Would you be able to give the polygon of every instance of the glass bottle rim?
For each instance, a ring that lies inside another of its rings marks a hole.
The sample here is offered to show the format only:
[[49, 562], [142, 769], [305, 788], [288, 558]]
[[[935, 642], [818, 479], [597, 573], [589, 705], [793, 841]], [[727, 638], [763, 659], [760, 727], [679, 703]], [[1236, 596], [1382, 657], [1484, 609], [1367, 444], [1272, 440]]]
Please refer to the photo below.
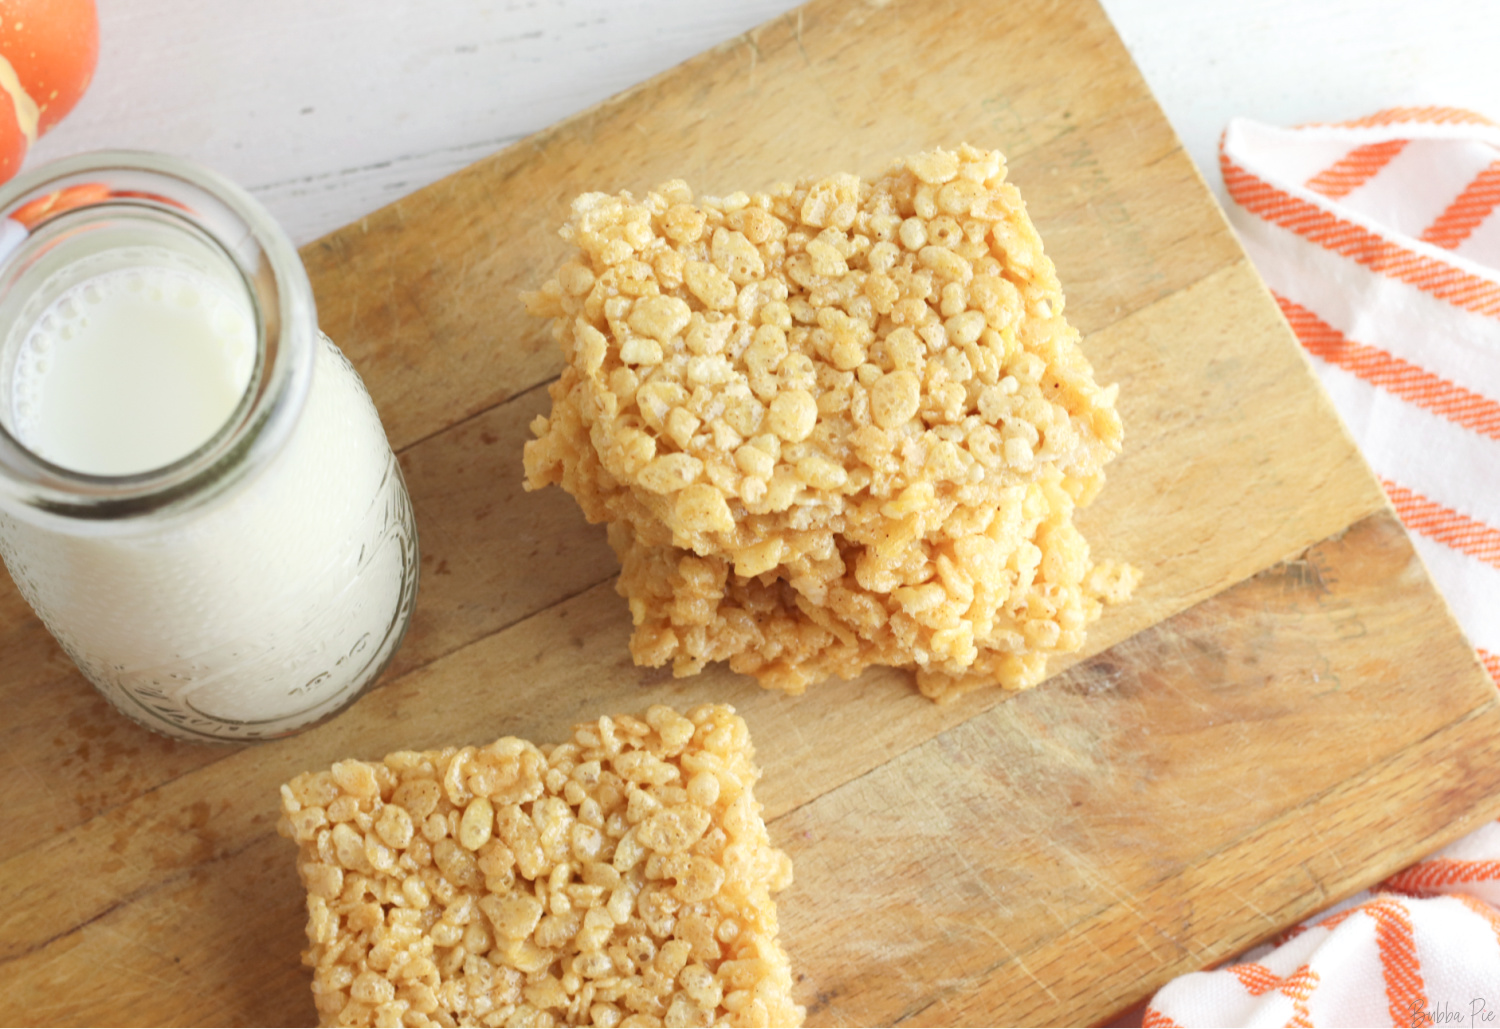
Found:
[[19, 264], [72, 233], [111, 217], [141, 218], [204, 240], [238, 272], [255, 319], [256, 355], [249, 382], [227, 422], [187, 455], [164, 466], [126, 475], [97, 475], [58, 466], [30, 449], [0, 420], [0, 505], [25, 517], [75, 531], [106, 530], [140, 519], [158, 520], [195, 508], [265, 466], [280, 451], [304, 408], [313, 373], [317, 326], [312, 288], [294, 246], [265, 209], [239, 186], [211, 170], [170, 155], [133, 151], [98, 151], [61, 159], [21, 175], [0, 187], [0, 249], [0, 300]]

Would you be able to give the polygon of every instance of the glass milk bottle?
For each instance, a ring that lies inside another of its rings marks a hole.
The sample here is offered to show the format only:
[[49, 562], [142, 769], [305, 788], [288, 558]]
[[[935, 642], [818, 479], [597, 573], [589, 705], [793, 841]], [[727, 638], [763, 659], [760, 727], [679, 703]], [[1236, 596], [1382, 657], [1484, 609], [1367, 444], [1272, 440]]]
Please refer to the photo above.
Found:
[[0, 552], [22, 594], [83, 673], [125, 714], [157, 732], [194, 740], [253, 740], [294, 733], [348, 705], [387, 666], [410, 620], [418, 578], [417, 538], [407, 490], [373, 405], [352, 366], [318, 328], [310, 284], [292, 244], [254, 200], [221, 177], [167, 156], [106, 152], [58, 161], [0, 189]]

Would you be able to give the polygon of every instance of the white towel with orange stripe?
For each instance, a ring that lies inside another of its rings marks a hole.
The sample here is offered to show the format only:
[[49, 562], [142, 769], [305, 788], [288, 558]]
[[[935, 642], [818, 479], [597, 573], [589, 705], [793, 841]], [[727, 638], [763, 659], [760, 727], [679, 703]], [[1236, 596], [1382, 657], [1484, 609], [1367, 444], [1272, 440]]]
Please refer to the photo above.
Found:
[[[1401, 108], [1351, 122], [1278, 128], [1243, 120], [1232, 121], [1220, 146], [1231, 223], [1283, 311], [1485, 667], [1500, 685], [1500, 126], [1471, 112], [1448, 108]], [[1500, 1025], [1500, 823], [1493, 823], [1361, 895], [1291, 931], [1279, 945], [1261, 948], [1226, 968], [1180, 977], [1154, 996], [1143, 1017], [1144, 1026]]]

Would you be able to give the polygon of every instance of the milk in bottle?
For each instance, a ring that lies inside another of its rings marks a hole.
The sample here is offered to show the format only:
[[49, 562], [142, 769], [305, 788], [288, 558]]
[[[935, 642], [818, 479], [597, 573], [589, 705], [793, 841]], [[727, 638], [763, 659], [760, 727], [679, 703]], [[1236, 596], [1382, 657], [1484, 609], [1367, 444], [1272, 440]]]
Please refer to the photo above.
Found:
[[[5, 187], [0, 206], [24, 232], [0, 265], [0, 551], [21, 592], [85, 675], [126, 714], [158, 731], [190, 739], [258, 739], [303, 729], [350, 702], [386, 666], [409, 622], [417, 581], [416, 535], [406, 489], [374, 408], [353, 367], [315, 325], [310, 286], [290, 244], [249, 197], [203, 170], [153, 155], [113, 154], [71, 159]], [[43, 200], [57, 213], [37, 219], [32, 212]]]

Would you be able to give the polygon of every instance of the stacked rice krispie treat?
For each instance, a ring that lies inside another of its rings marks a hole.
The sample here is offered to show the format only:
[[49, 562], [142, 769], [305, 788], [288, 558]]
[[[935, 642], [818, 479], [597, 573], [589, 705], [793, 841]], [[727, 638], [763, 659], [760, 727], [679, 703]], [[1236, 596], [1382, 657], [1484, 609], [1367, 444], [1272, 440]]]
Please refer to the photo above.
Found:
[[561, 233], [578, 248], [541, 290], [524, 298], [533, 314], [550, 319], [567, 362], [524, 455], [528, 489], [561, 483], [592, 521], [607, 522], [635, 627], [630, 649], [636, 661], [690, 676], [716, 660], [791, 694], [832, 675], [849, 678], [873, 664], [912, 669], [923, 692], [942, 701], [987, 684], [1020, 690], [1042, 679], [1049, 654], [1077, 651], [1102, 605], [1128, 598], [1138, 576], [1130, 566], [1094, 561], [1072, 515], [1096, 495], [1123, 438], [1113, 388], [1100, 388], [1067, 320], [1059, 282], [999, 153], [964, 147], [910, 156], [873, 182], [842, 174], [753, 194], [695, 198], [683, 182], [670, 182], [645, 196], [585, 194]]

